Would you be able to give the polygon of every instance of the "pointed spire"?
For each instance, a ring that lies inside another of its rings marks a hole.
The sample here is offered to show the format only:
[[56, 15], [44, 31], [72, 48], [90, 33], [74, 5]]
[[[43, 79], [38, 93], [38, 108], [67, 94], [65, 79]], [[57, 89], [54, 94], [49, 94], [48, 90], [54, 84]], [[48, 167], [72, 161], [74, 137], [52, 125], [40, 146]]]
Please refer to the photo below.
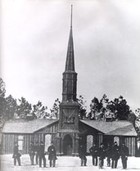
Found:
[[73, 8], [73, 5], [71, 5], [71, 21], [70, 25], [72, 29], [72, 14], [73, 10], [72, 12]]
[[74, 50], [73, 41], [72, 26], [72, 7], [73, 7], [71, 4], [71, 12], [70, 27], [70, 31], [68, 44], [67, 55], [66, 62], [65, 71], [75, 71], [74, 58]]
[[76, 101], [77, 87], [77, 73], [75, 72], [74, 55], [73, 37], [72, 30], [72, 4], [71, 6], [71, 10], [70, 27], [70, 31], [68, 44], [66, 60], [65, 70], [63, 74], [63, 83], [62, 87], [63, 85], [62, 92], [62, 100], [63, 102], [72, 101]]

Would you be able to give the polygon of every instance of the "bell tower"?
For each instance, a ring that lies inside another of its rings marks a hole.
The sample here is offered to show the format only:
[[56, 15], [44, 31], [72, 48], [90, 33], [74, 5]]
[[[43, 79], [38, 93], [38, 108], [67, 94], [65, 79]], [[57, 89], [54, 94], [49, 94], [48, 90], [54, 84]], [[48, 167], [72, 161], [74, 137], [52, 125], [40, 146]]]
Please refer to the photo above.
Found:
[[59, 131], [58, 129], [59, 138], [60, 150], [59, 148], [60, 155], [77, 155], [78, 153], [78, 144], [79, 124], [79, 116], [78, 118], [79, 112], [79, 105], [76, 98], [77, 92], [77, 73], [75, 72], [74, 53], [73, 33], [72, 26], [72, 17], [73, 11], [72, 13], [73, 7], [71, 4], [71, 13], [70, 26], [70, 30], [68, 44], [66, 59], [65, 70], [63, 74], [62, 94], [62, 101], [60, 104], [59, 123]]

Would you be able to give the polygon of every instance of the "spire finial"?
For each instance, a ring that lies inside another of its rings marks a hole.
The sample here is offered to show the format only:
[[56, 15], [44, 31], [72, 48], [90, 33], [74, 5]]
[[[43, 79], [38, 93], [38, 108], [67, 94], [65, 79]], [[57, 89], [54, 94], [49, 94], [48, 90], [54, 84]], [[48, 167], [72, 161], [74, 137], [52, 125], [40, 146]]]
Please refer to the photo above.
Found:
[[71, 3], [71, 25], [70, 25], [72, 29], [72, 14], [73, 10], [72, 12], [73, 6]]

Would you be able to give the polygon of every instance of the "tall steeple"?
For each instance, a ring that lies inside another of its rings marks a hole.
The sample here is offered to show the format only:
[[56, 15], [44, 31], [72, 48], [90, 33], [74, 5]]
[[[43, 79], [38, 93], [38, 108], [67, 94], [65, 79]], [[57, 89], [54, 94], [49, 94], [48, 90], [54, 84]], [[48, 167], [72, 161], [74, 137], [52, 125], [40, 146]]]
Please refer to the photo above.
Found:
[[70, 27], [70, 31], [68, 44], [66, 60], [65, 70], [63, 74], [63, 88], [62, 97], [62, 101], [76, 101], [77, 82], [77, 73], [75, 72], [74, 55], [74, 46], [73, 41], [72, 24], [72, 4], [71, 6], [71, 10]]
[[71, 14], [70, 27], [70, 31], [68, 44], [67, 55], [66, 62], [65, 71], [75, 71], [74, 58], [74, 49], [73, 40], [72, 25], [72, 4], [71, 6]]
[[[74, 47], [73, 43], [72, 24], [72, 5], [71, 8], [71, 12], [70, 27], [70, 31], [68, 45], [66, 60], [65, 70], [63, 74], [62, 97], [62, 102], [60, 103], [59, 122], [59, 128], [58, 132], [60, 139], [59, 137], [58, 143], [60, 147], [59, 148], [60, 155], [66, 154], [66, 156], [69, 152], [66, 150], [69, 148], [71, 152], [71, 155], [77, 155], [78, 153], [78, 142], [76, 138], [77, 136], [78, 138], [79, 130], [79, 105], [77, 101], [76, 101], [77, 81], [77, 73], [75, 72], [74, 59]], [[62, 139], [63, 141], [63, 142], [61, 141]]]

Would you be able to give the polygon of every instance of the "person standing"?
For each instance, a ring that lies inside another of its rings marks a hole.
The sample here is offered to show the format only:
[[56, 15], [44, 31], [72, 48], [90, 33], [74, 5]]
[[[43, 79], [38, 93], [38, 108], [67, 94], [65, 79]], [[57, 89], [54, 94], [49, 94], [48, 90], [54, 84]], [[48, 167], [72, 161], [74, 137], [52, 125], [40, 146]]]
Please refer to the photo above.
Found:
[[34, 161], [35, 151], [33, 142], [31, 142], [29, 150], [29, 154], [31, 163], [31, 165], [34, 165]]
[[105, 149], [103, 143], [101, 143], [100, 146], [98, 156], [99, 154], [99, 168], [102, 169], [104, 165], [105, 153]]
[[107, 161], [107, 167], [110, 167], [111, 165], [111, 159], [112, 149], [110, 144], [109, 143], [106, 149], [106, 153]]
[[117, 142], [115, 142], [112, 148], [112, 156], [111, 154], [112, 160], [112, 168], [117, 168], [118, 160], [120, 156], [120, 150], [118, 144], [117, 146]]
[[95, 143], [93, 145], [89, 150], [90, 153], [92, 157], [92, 164], [95, 166], [99, 165], [98, 164], [98, 149]]
[[34, 146], [35, 156], [36, 165], [37, 164], [38, 166], [39, 161], [38, 163], [39, 157], [39, 144], [37, 140]]
[[123, 169], [126, 169], [127, 167], [127, 161], [129, 153], [128, 147], [126, 146], [125, 145], [123, 142], [120, 150], [120, 152], [122, 163]]
[[42, 159], [43, 161], [43, 166], [46, 167], [46, 161], [45, 154], [45, 150], [44, 152], [45, 148], [44, 143], [41, 141], [39, 148], [39, 152], [38, 150], [39, 154], [38, 152], [39, 158], [39, 167], [42, 167]]
[[13, 155], [14, 161], [14, 165], [16, 165], [16, 161], [17, 161], [19, 166], [21, 166], [21, 159], [20, 161], [21, 154], [19, 153], [18, 144], [16, 143], [14, 144]]
[[80, 145], [79, 148], [79, 156], [81, 160], [81, 166], [86, 166], [87, 161], [86, 154], [86, 150], [84, 146], [82, 145]]
[[56, 150], [54, 145], [52, 141], [51, 144], [48, 148], [48, 158], [50, 162], [50, 167], [55, 167], [56, 159]]

